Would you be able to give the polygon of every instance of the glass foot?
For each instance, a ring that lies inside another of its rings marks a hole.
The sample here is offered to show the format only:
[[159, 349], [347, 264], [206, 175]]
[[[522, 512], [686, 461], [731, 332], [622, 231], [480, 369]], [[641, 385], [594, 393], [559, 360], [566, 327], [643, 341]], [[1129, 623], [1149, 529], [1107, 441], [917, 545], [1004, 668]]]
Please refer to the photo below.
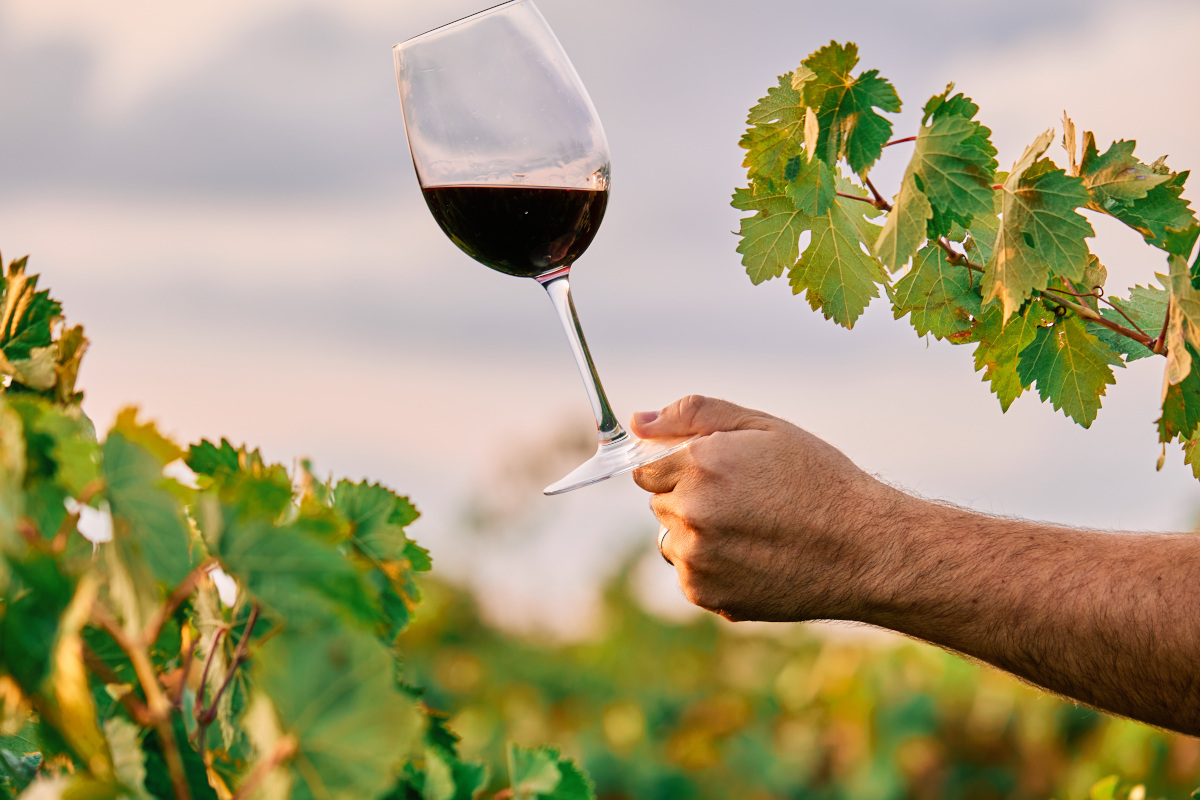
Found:
[[697, 437], [681, 440], [642, 440], [628, 432], [624, 438], [600, 445], [596, 454], [563, 478], [544, 489], [544, 495], [557, 495], [599, 482], [631, 471], [682, 449]]

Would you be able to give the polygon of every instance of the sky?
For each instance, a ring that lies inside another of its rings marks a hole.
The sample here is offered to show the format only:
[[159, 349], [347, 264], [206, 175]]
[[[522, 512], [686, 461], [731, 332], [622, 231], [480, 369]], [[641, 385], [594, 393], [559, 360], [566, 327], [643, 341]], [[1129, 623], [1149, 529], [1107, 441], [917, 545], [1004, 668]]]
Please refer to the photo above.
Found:
[[[0, 250], [6, 259], [24, 254], [93, 340], [81, 377], [88, 412], [102, 427], [131, 402], [182, 441], [223, 436], [261, 446], [269, 457], [289, 463], [306, 455], [332, 474], [380, 480], [411, 496], [426, 515], [411, 532], [432, 550], [439, 570], [493, 593], [492, 614], [511, 625], [570, 634], [595, 621], [597, 580], [656, 532], [645, 495], [627, 477], [554, 499], [539, 490], [569, 467], [554, 443], [587, 441], [592, 425], [582, 387], [549, 304], [535, 283], [490, 272], [463, 255], [440, 233], [422, 202], [406, 147], [390, 52], [392, 43], [482, 7], [457, 0], [216, 0], [203, 3], [0, 0]], [[605, 387], [619, 414], [660, 407], [688, 392], [714, 395], [783, 416], [828, 439], [873, 473], [918, 493], [990, 512], [1120, 530], [1189, 528], [1200, 509], [1200, 489], [1173, 448], [1161, 473], [1154, 429], [1163, 362], [1145, 358], [1118, 375], [1096, 423], [1086, 431], [1027, 394], [1005, 415], [972, 368], [970, 349], [919, 339], [878, 300], [850, 332], [820, 318], [780, 280], [752, 287], [735, 252], [739, 213], [728, 205], [732, 189], [744, 182], [738, 143], [747, 110], [782, 73], [831, 39], [857, 41], [864, 68], [879, 68], [905, 101], [895, 135], [915, 134], [923, 103], [951, 82], [978, 102], [1006, 169], [1041, 131], [1059, 125], [1064, 109], [1101, 144], [1134, 137], [1144, 161], [1167, 153], [1176, 169], [1200, 166], [1200, 95], [1177, 88], [1200, 67], [1200, 7], [1184, 2], [1029, 1], [892, 3], [538, 0], [603, 119], [613, 156], [613, 193], [599, 236], [572, 274], [575, 301]], [[1093, 248], [1109, 268], [1111, 292], [1148, 279], [1166, 265], [1134, 232], [1095, 216]], [[639, 566], [649, 603], [666, 613], [685, 612], [671, 571], [652, 554]], [[889, 151], [872, 175], [886, 195], [895, 192], [909, 153]]]

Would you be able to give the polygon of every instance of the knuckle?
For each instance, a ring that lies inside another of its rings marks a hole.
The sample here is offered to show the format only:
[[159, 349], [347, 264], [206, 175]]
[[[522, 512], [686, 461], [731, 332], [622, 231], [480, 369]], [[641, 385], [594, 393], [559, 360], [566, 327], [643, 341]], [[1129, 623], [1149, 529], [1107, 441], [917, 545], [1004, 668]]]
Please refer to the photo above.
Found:
[[709, 402], [709, 398], [701, 395], [692, 394], [684, 397], [677, 401], [677, 408], [679, 417], [684, 423], [689, 424], [694, 422]]

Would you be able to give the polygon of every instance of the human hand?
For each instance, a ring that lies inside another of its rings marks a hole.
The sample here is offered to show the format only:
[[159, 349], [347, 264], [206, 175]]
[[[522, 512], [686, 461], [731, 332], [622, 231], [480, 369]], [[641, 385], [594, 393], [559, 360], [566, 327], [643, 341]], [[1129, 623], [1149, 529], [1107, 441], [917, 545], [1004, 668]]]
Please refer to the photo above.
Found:
[[631, 423], [635, 434], [646, 439], [702, 435], [682, 451], [634, 471], [636, 484], [654, 494], [650, 507], [668, 531], [662, 550], [675, 567], [686, 598], [729, 619], [774, 620], [861, 619], [875, 596], [888, 590], [882, 585], [886, 557], [906, 501], [913, 500], [863, 472], [835, 447], [780, 418], [711, 398], [688, 395], [658, 413], [636, 413]]

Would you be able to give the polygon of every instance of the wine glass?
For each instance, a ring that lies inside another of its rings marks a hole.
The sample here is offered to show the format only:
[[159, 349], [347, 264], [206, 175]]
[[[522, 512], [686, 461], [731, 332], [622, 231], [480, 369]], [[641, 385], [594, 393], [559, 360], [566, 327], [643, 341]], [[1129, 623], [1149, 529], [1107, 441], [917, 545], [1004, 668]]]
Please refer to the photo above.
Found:
[[610, 156], [607, 141], [592, 103], [561, 46], [532, 0], [511, 0], [407, 40], [393, 47], [402, 110], [411, 154], [426, 203], [442, 230], [458, 247], [485, 266], [512, 275], [534, 279], [547, 291], [566, 333], [596, 418], [599, 445], [595, 456], [544, 490], [547, 495], [559, 494], [624, 473], [681, 449], [690, 441], [651, 442], [639, 439], [620, 426], [601, 385], [571, 298], [569, 280], [572, 265], [593, 240], [606, 209], [610, 180]]

